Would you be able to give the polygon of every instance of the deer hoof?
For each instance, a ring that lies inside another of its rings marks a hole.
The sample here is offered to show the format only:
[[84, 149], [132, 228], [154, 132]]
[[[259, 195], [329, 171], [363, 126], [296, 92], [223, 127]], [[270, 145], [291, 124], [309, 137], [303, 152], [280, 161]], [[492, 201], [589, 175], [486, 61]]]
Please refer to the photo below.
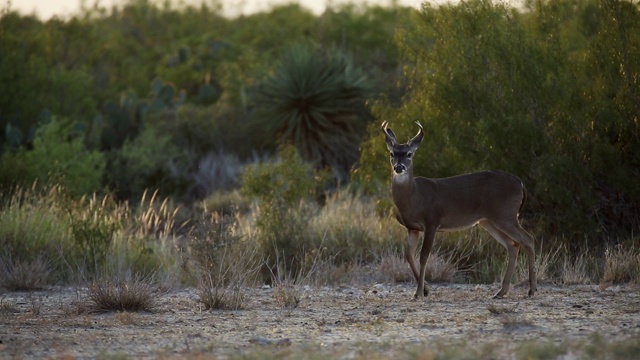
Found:
[[502, 290], [497, 293], [497, 294], [493, 296], [493, 299], [503, 299], [505, 294]]

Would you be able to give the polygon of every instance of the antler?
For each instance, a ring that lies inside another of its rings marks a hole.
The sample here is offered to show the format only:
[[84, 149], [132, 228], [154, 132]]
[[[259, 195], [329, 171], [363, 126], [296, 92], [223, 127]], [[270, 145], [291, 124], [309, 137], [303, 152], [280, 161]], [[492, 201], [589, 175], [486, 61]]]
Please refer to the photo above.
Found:
[[392, 130], [389, 128], [388, 127], [388, 122], [386, 121], [384, 121], [381, 126], [383, 131], [387, 137], [395, 143], [396, 141], [396, 137]]

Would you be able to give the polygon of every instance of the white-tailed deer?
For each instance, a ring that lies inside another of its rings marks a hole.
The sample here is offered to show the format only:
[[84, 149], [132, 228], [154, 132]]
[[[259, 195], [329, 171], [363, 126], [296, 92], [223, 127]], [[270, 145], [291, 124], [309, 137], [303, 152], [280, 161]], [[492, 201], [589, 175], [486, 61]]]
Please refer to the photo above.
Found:
[[[436, 232], [461, 230], [479, 224], [507, 249], [508, 263], [501, 288], [494, 298], [502, 298], [509, 290], [519, 248], [523, 247], [528, 254], [529, 276], [529, 296], [533, 296], [536, 291], [535, 254], [533, 237], [520, 227], [518, 215], [526, 196], [524, 185], [519, 178], [508, 173], [497, 171], [485, 171], [445, 178], [433, 179], [413, 176], [412, 163], [413, 157], [424, 136], [423, 128], [419, 123], [419, 133], [406, 144], [398, 144], [395, 135], [385, 121], [382, 125], [392, 167], [392, 196], [396, 209], [396, 218], [408, 231], [408, 240], [405, 251], [405, 255], [418, 285], [415, 298], [428, 295], [428, 289], [425, 282], [426, 263], [433, 244]], [[419, 238], [420, 232], [425, 232], [420, 255], [420, 266], [419, 273], [415, 261], [414, 254]]]

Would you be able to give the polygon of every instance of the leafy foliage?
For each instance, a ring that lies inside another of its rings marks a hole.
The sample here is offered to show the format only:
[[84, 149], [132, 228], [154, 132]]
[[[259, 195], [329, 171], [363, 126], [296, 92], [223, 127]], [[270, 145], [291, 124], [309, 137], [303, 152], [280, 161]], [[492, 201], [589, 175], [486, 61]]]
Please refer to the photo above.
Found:
[[63, 184], [73, 196], [77, 196], [98, 191], [102, 186], [102, 179], [106, 163], [104, 153], [87, 149], [81, 136], [73, 137], [74, 125], [67, 121], [54, 118], [47, 123], [40, 126], [36, 132], [33, 142], [33, 149], [29, 150], [23, 147], [13, 151], [7, 151], [2, 155], [0, 167], [3, 171], [0, 180], [5, 186], [29, 186], [35, 182], [40, 181], [42, 185], [49, 182]]
[[[451, 175], [489, 168], [503, 169], [514, 173], [523, 179], [530, 191], [524, 216], [538, 224], [541, 234], [558, 234], [571, 238], [589, 237], [599, 244], [602, 236], [612, 239], [627, 234], [639, 225], [640, 207], [639, 187], [630, 183], [640, 175], [638, 132], [640, 112], [636, 90], [640, 64], [631, 54], [639, 51], [640, 12], [636, 3], [625, 1], [589, 1], [576, 6], [561, 0], [529, 3], [527, 11], [522, 12], [501, 3], [479, 0], [472, 0], [435, 7], [425, 4], [408, 25], [397, 34], [396, 41], [406, 62], [405, 73], [410, 91], [400, 108], [380, 100], [373, 108], [378, 118], [388, 120], [399, 135], [408, 138], [416, 131], [413, 120], [419, 119], [424, 125], [427, 133], [416, 162], [416, 174], [435, 177]], [[385, 148], [379, 125], [372, 124], [362, 148], [360, 169], [355, 174], [366, 190], [375, 192], [388, 174]]]

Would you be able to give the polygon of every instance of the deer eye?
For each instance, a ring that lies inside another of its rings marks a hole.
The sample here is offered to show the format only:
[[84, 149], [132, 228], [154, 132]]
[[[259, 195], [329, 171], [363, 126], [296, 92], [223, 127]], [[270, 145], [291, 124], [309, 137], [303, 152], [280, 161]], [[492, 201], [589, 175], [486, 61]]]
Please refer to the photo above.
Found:
[[406, 157], [410, 159], [411, 158], [413, 154], [410, 152], [408, 152], [406, 156], [408, 156]]

